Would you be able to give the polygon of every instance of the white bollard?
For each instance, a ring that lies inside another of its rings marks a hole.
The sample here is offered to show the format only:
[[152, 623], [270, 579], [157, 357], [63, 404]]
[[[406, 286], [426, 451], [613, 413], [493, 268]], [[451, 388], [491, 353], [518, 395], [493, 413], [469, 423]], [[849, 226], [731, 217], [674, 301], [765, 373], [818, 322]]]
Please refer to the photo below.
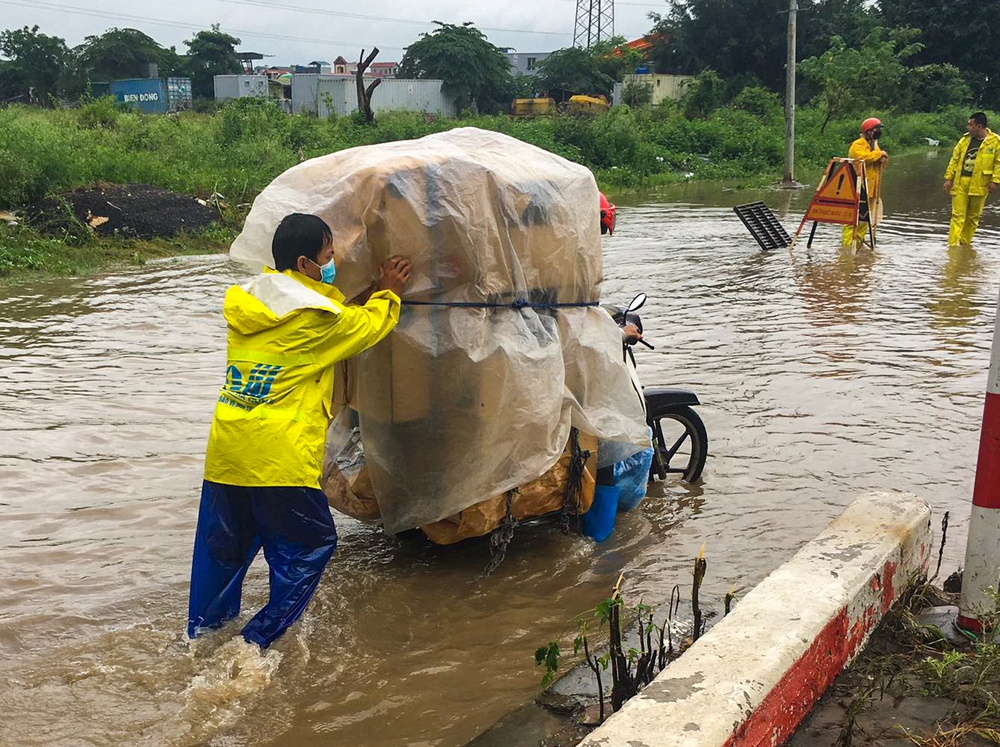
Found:
[[973, 505], [969, 528], [958, 626], [968, 631], [980, 632], [983, 627], [979, 617], [985, 611], [992, 610], [995, 605], [994, 595], [1000, 584], [1000, 300], [998, 309], [991, 352], [991, 359], [973, 495]]

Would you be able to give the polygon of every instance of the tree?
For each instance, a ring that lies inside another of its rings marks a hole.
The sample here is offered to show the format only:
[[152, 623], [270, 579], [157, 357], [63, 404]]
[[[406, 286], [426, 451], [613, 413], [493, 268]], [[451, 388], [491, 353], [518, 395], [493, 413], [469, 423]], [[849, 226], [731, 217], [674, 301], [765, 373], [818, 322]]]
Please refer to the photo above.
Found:
[[86, 36], [83, 44], [74, 50], [80, 72], [91, 80], [110, 80], [147, 77], [149, 64], [157, 64], [160, 75], [173, 75], [180, 66], [180, 60], [174, 48], [166, 49], [146, 34], [135, 29], [121, 29], [113, 28], [99, 36]]
[[569, 47], [554, 52], [540, 63], [538, 77], [542, 87], [548, 90], [550, 94], [562, 102], [574, 94], [600, 95], [609, 96], [615, 81], [613, 77], [601, 71], [597, 58], [587, 50], [575, 47]]
[[242, 41], [221, 31], [219, 24], [212, 24], [211, 29], [197, 32], [191, 39], [184, 42], [188, 49], [188, 55], [183, 68], [192, 81], [192, 93], [195, 98], [204, 99], [214, 98], [214, 76], [239, 73], [241, 68], [235, 49]]
[[653, 94], [653, 90], [652, 85], [633, 79], [623, 85], [622, 98], [622, 103], [628, 106], [635, 107], [646, 106], [652, 102]]
[[798, 59], [821, 55], [829, 47], [833, 36], [840, 36], [849, 47], [856, 47], [862, 44], [865, 38], [876, 28], [881, 25], [868, 0], [814, 0], [800, 4], [806, 11], [797, 16], [800, 29], [798, 36]]
[[974, 94], [966, 78], [958, 68], [949, 64], [931, 64], [912, 67], [908, 78], [911, 90], [908, 108], [917, 111], [933, 112], [951, 106], [968, 106], [973, 100]]
[[913, 60], [917, 65], [938, 64], [951, 64], [963, 71], [980, 106], [1000, 109], [1000, 71], [997, 64], [995, 51], [1000, 45], [1000, 23], [997, 18], [997, 3], [978, 0], [948, 0], [947, 4], [938, 0], [881, 0], [878, 13], [881, 21], [888, 26], [920, 28], [925, 46]]
[[611, 39], [599, 41], [591, 46], [588, 51], [594, 57], [598, 70], [618, 82], [622, 81], [625, 75], [633, 73], [644, 61], [644, 54], [640, 51], [628, 46], [628, 40], [621, 36], [616, 36]]
[[666, 16], [651, 15], [655, 25], [651, 33], [655, 40], [651, 52], [651, 58], [660, 72], [692, 74], [710, 67], [725, 79], [740, 73], [750, 73], [775, 90], [784, 83], [787, 30], [787, 0], [741, 0], [738, 4], [733, 0], [675, 0]]
[[[757, 80], [773, 90], [779, 91], [784, 89], [787, 45], [788, 0], [674, 0], [667, 15], [649, 14], [655, 25], [649, 35], [652, 41], [650, 58], [660, 72], [690, 74], [710, 68], [716, 70], [726, 80], [742, 75], [746, 81]], [[864, 0], [798, 0], [802, 12], [798, 15], [800, 46], [800, 56], [818, 55], [829, 47], [832, 34], [837, 32], [851, 44], [862, 39], [872, 23]]]
[[540, 82], [536, 76], [519, 73], [512, 76], [512, 98], [534, 98], [540, 91]]
[[30, 28], [26, 26], [21, 29], [0, 31], [0, 77], [0, 101], [16, 100], [26, 103], [48, 103], [50, 97], [58, 95], [60, 80], [71, 54], [63, 39], [39, 33], [39, 25]]
[[377, 78], [366, 87], [364, 81], [365, 73], [380, 51], [376, 46], [365, 58], [365, 50], [360, 51], [359, 62], [355, 75], [358, 109], [363, 115], [368, 125], [374, 124], [374, 115], [371, 105], [372, 96], [375, 90], [382, 82], [382, 78]]
[[509, 61], [501, 50], [489, 42], [484, 35], [470, 23], [459, 25], [434, 22], [440, 27], [432, 33], [423, 33], [418, 40], [407, 48], [399, 67], [398, 76], [402, 78], [429, 78], [442, 80], [444, 93], [454, 97], [459, 110], [475, 108], [484, 113], [497, 113], [505, 110], [513, 92]]
[[821, 133], [832, 118], [854, 114], [880, 107], [890, 107], [905, 100], [901, 94], [908, 91], [906, 60], [913, 57], [923, 46], [915, 40], [920, 32], [912, 29], [897, 29], [890, 31], [879, 27], [864, 40], [860, 48], [850, 49], [840, 37], [833, 37], [830, 48], [823, 55], [803, 60], [798, 66], [803, 75], [817, 85], [820, 91], [815, 101], [825, 112]]
[[684, 115], [690, 119], [705, 119], [713, 112], [722, 107], [725, 102], [727, 93], [727, 87], [725, 82], [714, 70], [708, 69], [698, 74], [689, 84], [680, 102]]

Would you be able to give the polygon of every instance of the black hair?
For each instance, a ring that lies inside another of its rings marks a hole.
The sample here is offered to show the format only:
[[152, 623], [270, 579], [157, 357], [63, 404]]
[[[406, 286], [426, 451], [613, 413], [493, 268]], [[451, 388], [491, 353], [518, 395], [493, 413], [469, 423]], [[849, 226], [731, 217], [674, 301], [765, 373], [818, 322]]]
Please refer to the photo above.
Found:
[[988, 121], [987, 116], [983, 111], [973, 113], [970, 117], [970, 120], [974, 122], [979, 126], [984, 127], [988, 127]]
[[316, 262], [324, 245], [332, 239], [332, 231], [323, 219], [315, 215], [299, 213], [292, 213], [283, 218], [275, 232], [272, 242], [272, 253], [277, 271], [296, 269], [298, 258], [304, 256]]

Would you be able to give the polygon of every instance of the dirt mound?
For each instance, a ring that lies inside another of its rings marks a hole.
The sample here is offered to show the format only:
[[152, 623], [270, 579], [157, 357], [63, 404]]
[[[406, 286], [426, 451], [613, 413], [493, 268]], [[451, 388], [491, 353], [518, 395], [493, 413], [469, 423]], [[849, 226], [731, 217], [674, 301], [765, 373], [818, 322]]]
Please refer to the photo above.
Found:
[[27, 214], [32, 224], [45, 231], [64, 231], [73, 229], [70, 213], [79, 222], [90, 227], [97, 235], [148, 239], [173, 237], [180, 232], [205, 228], [220, 218], [217, 211], [193, 198], [147, 185], [131, 184], [127, 185], [103, 185], [87, 189], [82, 189], [47, 198], [28, 209]]

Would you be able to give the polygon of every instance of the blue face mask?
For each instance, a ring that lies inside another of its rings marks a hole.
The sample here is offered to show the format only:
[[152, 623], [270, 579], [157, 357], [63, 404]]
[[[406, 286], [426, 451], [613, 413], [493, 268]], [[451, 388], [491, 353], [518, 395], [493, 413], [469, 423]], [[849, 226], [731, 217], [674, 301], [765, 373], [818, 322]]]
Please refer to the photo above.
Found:
[[321, 269], [321, 282], [332, 285], [336, 277], [336, 269], [335, 260], [331, 259], [328, 263], [321, 265], [315, 262], [312, 263]]

